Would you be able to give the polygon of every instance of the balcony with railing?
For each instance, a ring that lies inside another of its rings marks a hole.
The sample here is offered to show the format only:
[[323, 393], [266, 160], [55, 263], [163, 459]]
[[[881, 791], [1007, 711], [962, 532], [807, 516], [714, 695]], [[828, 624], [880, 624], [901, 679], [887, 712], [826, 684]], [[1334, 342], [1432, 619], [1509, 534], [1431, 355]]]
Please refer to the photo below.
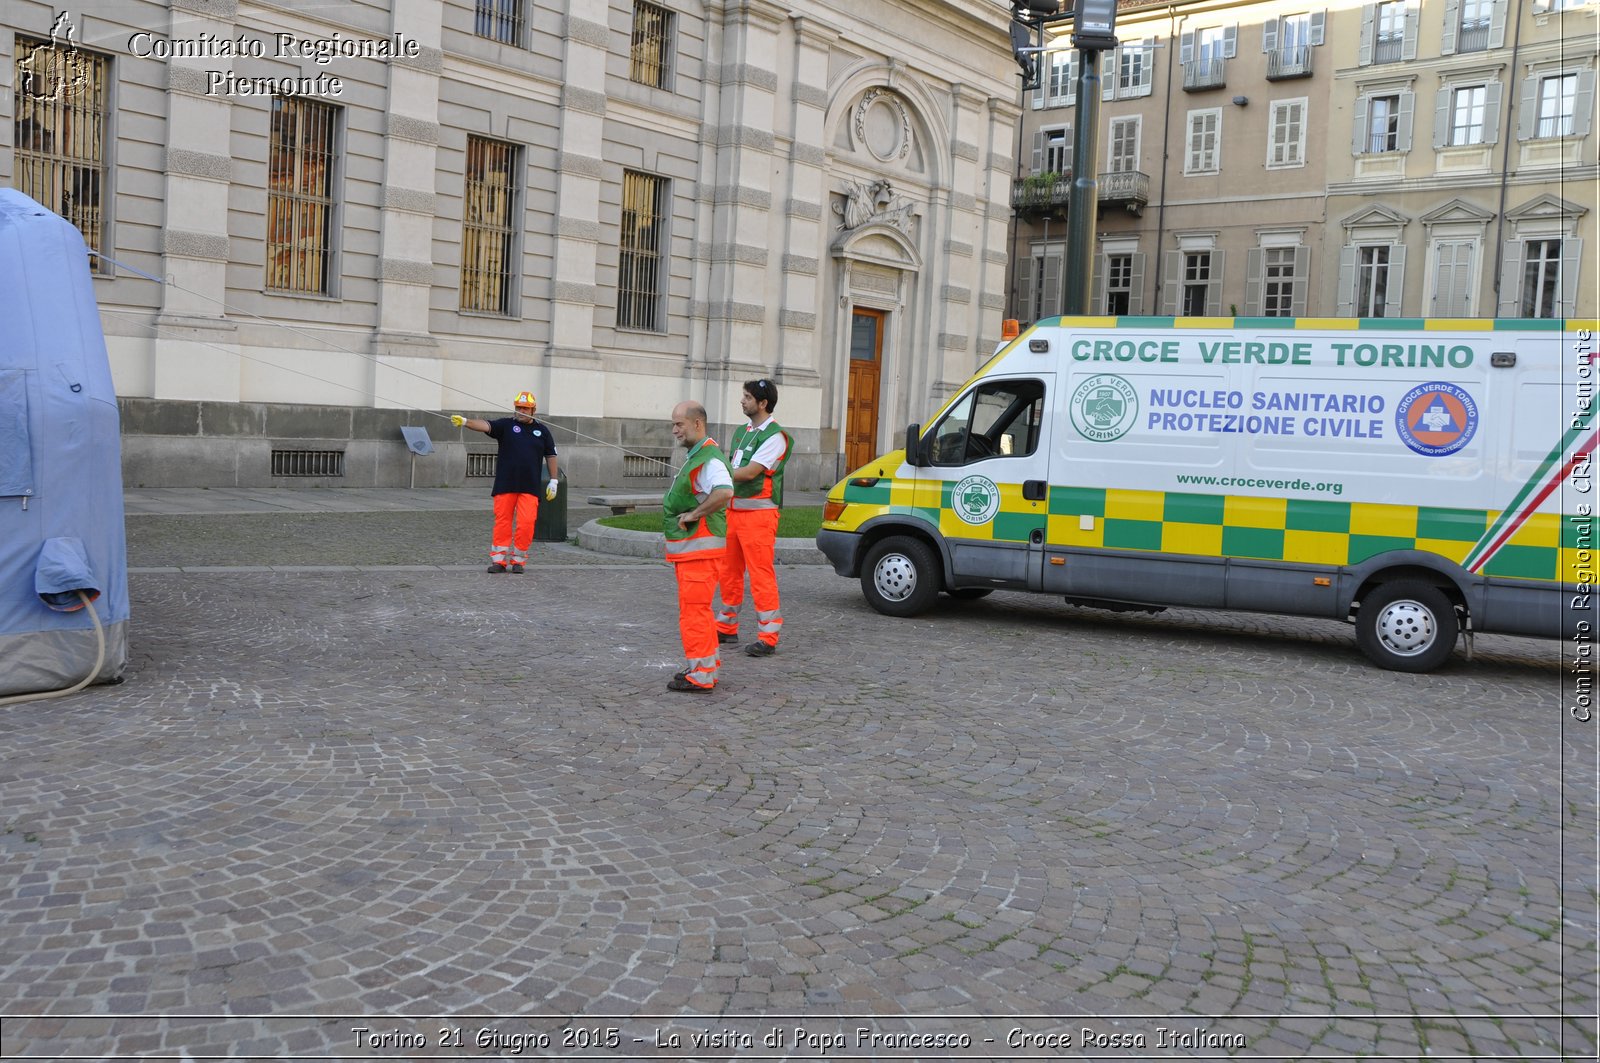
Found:
[[1456, 48], [1457, 53], [1484, 51], [1490, 47], [1491, 23], [1487, 18], [1469, 21], [1463, 21], [1457, 33]]
[[1142, 172], [1133, 170], [1114, 172], [1103, 172], [1098, 175], [1097, 184], [1098, 202], [1103, 205], [1121, 204], [1131, 213], [1138, 214], [1149, 201], [1149, 176]]
[[1012, 208], [1017, 214], [1028, 215], [1064, 214], [1069, 202], [1073, 177], [1071, 171], [1028, 175], [1014, 180], [1011, 201]]
[[1312, 55], [1313, 49], [1309, 46], [1302, 45], [1277, 49], [1268, 54], [1267, 80], [1272, 81], [1312, 77]]
[[1225, 87], [1226, 59], [1221, 57], [1194, 60], [1184, 63], [1183, 80], [1182, 87], [1185, 92], [1194, 92]]
[[1379, 35], [1373, 43], [1373, 63], [1377, 64], [1397, 62], [1402, 61], [1404, 49], [1404, 38], [1401, 34]]

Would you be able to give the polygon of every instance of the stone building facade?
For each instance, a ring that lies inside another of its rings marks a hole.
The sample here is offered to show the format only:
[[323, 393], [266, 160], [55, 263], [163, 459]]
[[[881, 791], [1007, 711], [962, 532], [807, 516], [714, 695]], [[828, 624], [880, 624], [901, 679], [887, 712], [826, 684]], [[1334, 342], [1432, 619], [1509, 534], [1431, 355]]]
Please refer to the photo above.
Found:
[[[998, 341], [1004, 306], [1018, 91], [1001, 10], [975, 0], [856, 7], [760, 0], [570, 0], [556, 9], [522, 0], [390, 0], [317, 6], [244, 0], [136, 0], [71, 9], [13, 0], [0, 56], [0, 177], [74, 220], [103, 257], [91, 259], [123, 418], [128, 484], [201, 485], [466, 483], [485, 473], [483, 436], [451, 429], [438, 411], [494, 415], [524, 388], [537, 393], [576, 483], [618, 485], [653, 472], [672, 449], [666, 414], [683, 397], [704, 401], [716, 429], [736, 422], [741, 382], [769, 376], [781, 387], [780, 416], [798, 438], [793, 474], [803, 485], [829, 484], [858, 457], [891, 449], [900, 429], [961, 383]], [[401, 442], [400, 425], [426, 426], [438, 449], [413, 463]]]
[[[1172, 4], [1135, 3], [1118, 9], [1118, 49], [1103, 56], [1097, 165], [1097, 240], [1090, 312], [1114, 314], [1369, 317], [1597, 317], [1600, 276], [1594, 267], [1600, 199], [1595, 100], [1599, 5], [1592, 0], [1390, 0], [1324, 8], [1282, 0], [1187, 0]], [[1026, 321], [1059, 313], [1065, 281], [1065, 212], [1076, 106], [1076, 56], [1064, 34], [1054, 35], [1040, 88], [1026, 99], [1013, 201], [1018, 217], [1010, 314]]]

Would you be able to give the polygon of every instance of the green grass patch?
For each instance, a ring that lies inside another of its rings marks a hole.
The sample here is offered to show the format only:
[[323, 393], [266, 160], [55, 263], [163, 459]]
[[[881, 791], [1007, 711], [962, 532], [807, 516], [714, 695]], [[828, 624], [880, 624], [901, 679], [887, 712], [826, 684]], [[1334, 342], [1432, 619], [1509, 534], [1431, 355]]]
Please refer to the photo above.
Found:
[[[779, 538], [815, 538], [822, 521], [822, 507], [818, 506], [786, 507], [781, 511], [778, 532]], [[613, 515], [600, 518], [599, 522], [604, 526], [624, 530], [661, 532], [663, 517], [659, 510], [621, 515]]]

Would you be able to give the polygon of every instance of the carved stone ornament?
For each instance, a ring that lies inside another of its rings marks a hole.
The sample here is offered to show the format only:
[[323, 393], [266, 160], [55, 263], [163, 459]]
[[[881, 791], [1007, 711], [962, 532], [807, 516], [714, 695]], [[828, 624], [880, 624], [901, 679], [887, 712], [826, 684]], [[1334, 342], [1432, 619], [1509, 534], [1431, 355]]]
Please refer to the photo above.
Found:
[[896, 193], [887, 179], [879, 179], [874, 181], [854, 180], [844, 191], [846, 199], [842, 207], [835, 203], [834, 212], [842, 217], [843, 223], [840, 228], [846, 231], [857, 229], [868, 224], [887, 224], [910, 236], [913, 202]]
[[911, 146], [911, 126], [908, 113], [903, 103], [897, 95], [883, 88], [876, 88], [867, 92], [856, 106], [854, 114], [854, 132], [857, 145], [864, 146], [873, 157], [882, 162], [906, 158]]

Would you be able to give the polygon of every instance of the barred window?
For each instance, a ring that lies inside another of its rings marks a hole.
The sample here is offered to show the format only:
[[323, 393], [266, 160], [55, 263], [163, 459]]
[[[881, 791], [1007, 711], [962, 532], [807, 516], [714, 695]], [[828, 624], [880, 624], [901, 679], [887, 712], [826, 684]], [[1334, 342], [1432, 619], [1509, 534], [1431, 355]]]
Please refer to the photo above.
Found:
[[625, 170], [623, 179], [617, 317], [618, 327], [663, 332], [660, 294], [663, 239], [666, 227], [667, 183], [662, 177]]
[[475, 35], [519, 47], [523, 41], [523, 0], [476, 0], [475, 11]]
[[1564, 73], [1558, 75], [1545, 77], [1540, 80], [1538, 90], [1537, 133], [1538, 138], [1573, 136], [1578, 76], [1574, 73]]
[[[15, 187], [74, 224], [91, 251], [103, 251], [104, 238], [102, 189], [107, 187], [105, 156], [109, 60], [73, 46], [19, 37], [16, 41], [14, 114], [15, 118]], [[92, 271], [108, 272], [104, 260], [91, 256]]]
[[513, 313], [513, 241], [516, 217], [518, 149], [514, 144], [469, 135], [463, 196], [463, 233], [461, 258], [460, 309], [506, 315]]
[[673, 20], [673, 12], [646, 0], [635, 0], [633, 11], [633, 22], [630, 63], [630, 79], [635, 82], [663, 89], [670, 88], [670, 65]]
[[298, 97], [273, 97], [268, 158], [267, 248], [265, 286], [270, 290], [330, 294], [333, 251], [333, 172], [335, 165], [336, 107]]

